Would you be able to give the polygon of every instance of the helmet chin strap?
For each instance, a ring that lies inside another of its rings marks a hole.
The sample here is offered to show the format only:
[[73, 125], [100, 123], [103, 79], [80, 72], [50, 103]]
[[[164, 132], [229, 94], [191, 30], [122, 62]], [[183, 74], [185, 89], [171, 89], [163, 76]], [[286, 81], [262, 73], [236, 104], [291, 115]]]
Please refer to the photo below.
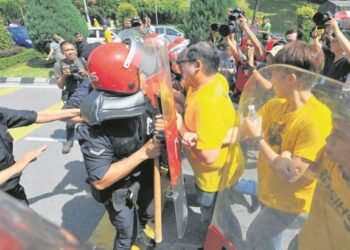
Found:
[[136, 44], [131, 38], [130, 41], [131, 39], [130, 43], [128, 43], [129, 48], [130, 46], [129, 52], [127, 56], [123, 65], [123, 67], [127, 69], [129, 68], [134, 57], [136, 52]]

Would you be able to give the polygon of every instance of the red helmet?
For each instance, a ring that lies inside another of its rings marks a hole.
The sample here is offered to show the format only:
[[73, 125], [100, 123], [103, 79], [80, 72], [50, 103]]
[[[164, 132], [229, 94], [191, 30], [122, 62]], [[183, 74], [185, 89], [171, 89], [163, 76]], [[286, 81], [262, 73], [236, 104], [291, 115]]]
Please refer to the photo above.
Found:
[[98, 90], [128, 94], [136, 93], [140, 89], [139, 66], [141, 59], [134, 42], [130, 42], [130, 44], [122, 43], [107, 43], [96, 48], [90, 55], [88, 59], [87, 66], [90, 74], [93, 87]]
[[181, 52], [183, 50], [189, 45], [190, 41], [190, 40], [183, 37], [178, 37], [172, 42], [168, 45], [169, 56], [169, 60], [172, 61], [176, 61], [177, 58]]

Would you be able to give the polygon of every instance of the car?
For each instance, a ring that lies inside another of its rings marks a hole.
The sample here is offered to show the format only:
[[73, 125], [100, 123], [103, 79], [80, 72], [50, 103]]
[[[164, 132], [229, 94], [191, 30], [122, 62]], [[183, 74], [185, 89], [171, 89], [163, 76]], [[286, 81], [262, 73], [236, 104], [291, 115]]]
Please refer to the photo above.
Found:
[[28, 48], [32, 48], [34, 47], [33, 43], [28, 34], [27, 28], [23, 26], [15, 25], [11, 25], [7, 27], [7, 29], [9, 32], [16, 46], [22, 46]]
[[[103, 43], [105, 39], [104, 38], [104, 32], [103, 28], [99, 28], [101, 27], [97, 28], [89, 28], [89, 35], [87, 39], [87, 43], [92, 43], [99, 42]], [[120, 42], [120, 40], [117, 34], [111, 30], [110, 31], [112, 35], [113, 42]]]
[[166, 38], [171, 42], [177, 38], [180, 37], [184, 37], [184, 32], [180, 31], [179, 29], [174, 27], [175, 26], [165, 25], [158, 25], [160, 26], [155, 26], [155, 29], [156, 33], [161, 34], [165, 34]]

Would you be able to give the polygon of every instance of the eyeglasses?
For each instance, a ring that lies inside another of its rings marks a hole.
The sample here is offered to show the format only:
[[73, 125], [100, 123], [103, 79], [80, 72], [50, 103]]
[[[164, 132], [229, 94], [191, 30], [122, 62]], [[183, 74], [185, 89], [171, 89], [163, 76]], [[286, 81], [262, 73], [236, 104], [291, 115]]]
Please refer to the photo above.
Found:
[[194, 62], [198, 59], [188, 59], [184, 60], [177, 60], [176, 63], [180, 65], [180, 64], [188, 62]]

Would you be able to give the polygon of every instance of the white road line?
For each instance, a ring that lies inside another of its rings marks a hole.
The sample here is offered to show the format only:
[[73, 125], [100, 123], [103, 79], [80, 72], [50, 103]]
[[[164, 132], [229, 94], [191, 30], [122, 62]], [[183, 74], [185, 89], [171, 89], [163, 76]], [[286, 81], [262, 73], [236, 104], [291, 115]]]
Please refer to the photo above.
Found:
[[55, 85], [29, 85], [31, 86], [23, 85], [9, 85], [5, 84], [7, 85], [0, 85], [0, 89], [3, 88], [35, 88], [52, 89], [57, 89], [59, 88]]
[[[24, 140], [29, 141], [47, 142], [59, 143], [63, 143], [67, 141], [66, 140], [65, 138], [56, 138], [40, 137], [25, 137]], [[75, 140], [75, 143], [77, 143], [79, 142]]]

